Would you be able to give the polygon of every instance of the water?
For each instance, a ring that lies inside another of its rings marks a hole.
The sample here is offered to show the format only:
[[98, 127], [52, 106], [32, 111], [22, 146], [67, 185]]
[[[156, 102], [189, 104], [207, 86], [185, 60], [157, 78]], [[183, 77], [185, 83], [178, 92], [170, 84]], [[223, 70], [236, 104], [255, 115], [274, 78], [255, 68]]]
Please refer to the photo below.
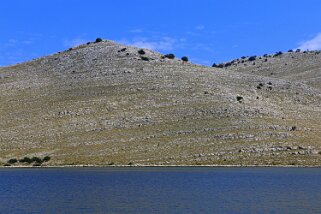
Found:
[[0, 169], [0, 213], [81, 213], [225, 213], [321, 213], [321, 169], [314, 168], [189, 168], [181, 168], [76, 168], [54, 169]]

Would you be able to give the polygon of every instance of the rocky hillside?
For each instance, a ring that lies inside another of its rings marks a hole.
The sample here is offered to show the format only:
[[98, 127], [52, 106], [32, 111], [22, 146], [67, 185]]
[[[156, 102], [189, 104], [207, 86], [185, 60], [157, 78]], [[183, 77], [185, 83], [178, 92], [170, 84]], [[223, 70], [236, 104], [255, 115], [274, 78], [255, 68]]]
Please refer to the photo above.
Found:
[[[242, 165], [321, 165], [321, 102], [319, 78], [321, 71], [321, 54], [309, 53], [291, 53], [275, 57], [258, 58], [253, 61], [238, 62], [226, 68], [214, 68], [198, 66], [175, 59], [169, 59], [156, 52], [144, 49], [144, 55], [138, 48], [124, 46], [108, 40], [84, 45], [56, 54], [13, 66], [0, 68], [0, 162], [5, 165], [9, 159], [21, 159], [25, 157], [51, 157], [43, 165], [95, 164], [100, 165], [150, 165], [154, 164], [167, 165], [237, 164]], [[29, 165], [25, 162], [10, 161], [14, 165]]]

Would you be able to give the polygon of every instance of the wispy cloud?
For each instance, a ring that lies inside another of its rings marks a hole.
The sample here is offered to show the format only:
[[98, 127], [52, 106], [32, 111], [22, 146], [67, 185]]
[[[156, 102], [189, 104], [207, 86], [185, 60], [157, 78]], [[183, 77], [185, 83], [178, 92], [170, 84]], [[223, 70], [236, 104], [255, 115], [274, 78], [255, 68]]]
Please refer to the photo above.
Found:
[[162, 37], [158, 39], [153, 39], [153, 40], [145, 38], [137, 38], [130, 41], [126, 40], [120, 41], [125, 44], [138, 47], [161, 51], [167, 51], [172, 50], [183, 42], [182, 40], [178, 40], [174, 38], [168, 37]]
[[79, 38], [69, 39], [67, 39], [63, 41], [63, 45], [66, 47], [72, 47], [80, 45], [85, 43], [88, 41], [85, 39], [81, 38], [77, 37]]
[[143, 30], [138, 28], [134, 29], [133, 29], [128, 32], [132, 33], [143, 33]]
[[203, 25], [199, 25], [194, 28], [197, 30], [204, 30], [205, 28], [205, 26]]
[[309, 40], [302, 42], [298, 48], [304, 50], [321, 50], [321, 33], [319, 33], [319, 34], [310, 40]]

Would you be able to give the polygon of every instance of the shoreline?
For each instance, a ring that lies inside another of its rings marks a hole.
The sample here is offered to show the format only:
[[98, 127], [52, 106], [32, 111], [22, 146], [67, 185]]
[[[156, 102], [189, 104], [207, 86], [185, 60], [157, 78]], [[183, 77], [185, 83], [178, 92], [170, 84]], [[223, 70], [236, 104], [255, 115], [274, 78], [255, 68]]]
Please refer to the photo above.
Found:
[[60, 165], [38, 166], [0, 166], [0, 169], [7, 169], [5, 168], [11, 169], [16, 168], [20, 169], [27, 168], [59, 168], [186, 168], [201, 168], [205, 167], [212, 168], [321, 168], [321, 166], [298, 165], [93, 165], [87, 164], [89, 165]]

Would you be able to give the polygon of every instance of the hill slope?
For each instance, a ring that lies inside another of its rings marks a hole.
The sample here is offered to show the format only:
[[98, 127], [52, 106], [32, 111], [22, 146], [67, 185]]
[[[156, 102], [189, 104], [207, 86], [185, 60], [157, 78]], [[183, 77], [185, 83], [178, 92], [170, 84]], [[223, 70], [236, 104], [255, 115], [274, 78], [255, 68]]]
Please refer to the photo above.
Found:
[[[312, 84], [305, 84], [285, 75], [274, 76], [263, 75], [261, 71], [241, 69], [236, 72], [232, 67], [228, 70], [198, 66], [175, 59], [163, 59], [161, 54], [145, 49], [144, 60], [136, 47], [128, 47], [109, 41], [86, 45], [82, 45], [70, 50], [14, 66], [0, 68], [0, 160], [4, 163], [11, 158], [17, 158], [49, 155], [52, 159], [46, 164], [53, 165], [80, 164], [146, 164], [178, 165], [221, 164], [265, 165], [270, 164], [321, 165], [321, 140], [321, 98], [319, 88]], [[270, 62], [273, 69], [278, 64]], [[300, 69], [294, 71], [299, 74]]]

